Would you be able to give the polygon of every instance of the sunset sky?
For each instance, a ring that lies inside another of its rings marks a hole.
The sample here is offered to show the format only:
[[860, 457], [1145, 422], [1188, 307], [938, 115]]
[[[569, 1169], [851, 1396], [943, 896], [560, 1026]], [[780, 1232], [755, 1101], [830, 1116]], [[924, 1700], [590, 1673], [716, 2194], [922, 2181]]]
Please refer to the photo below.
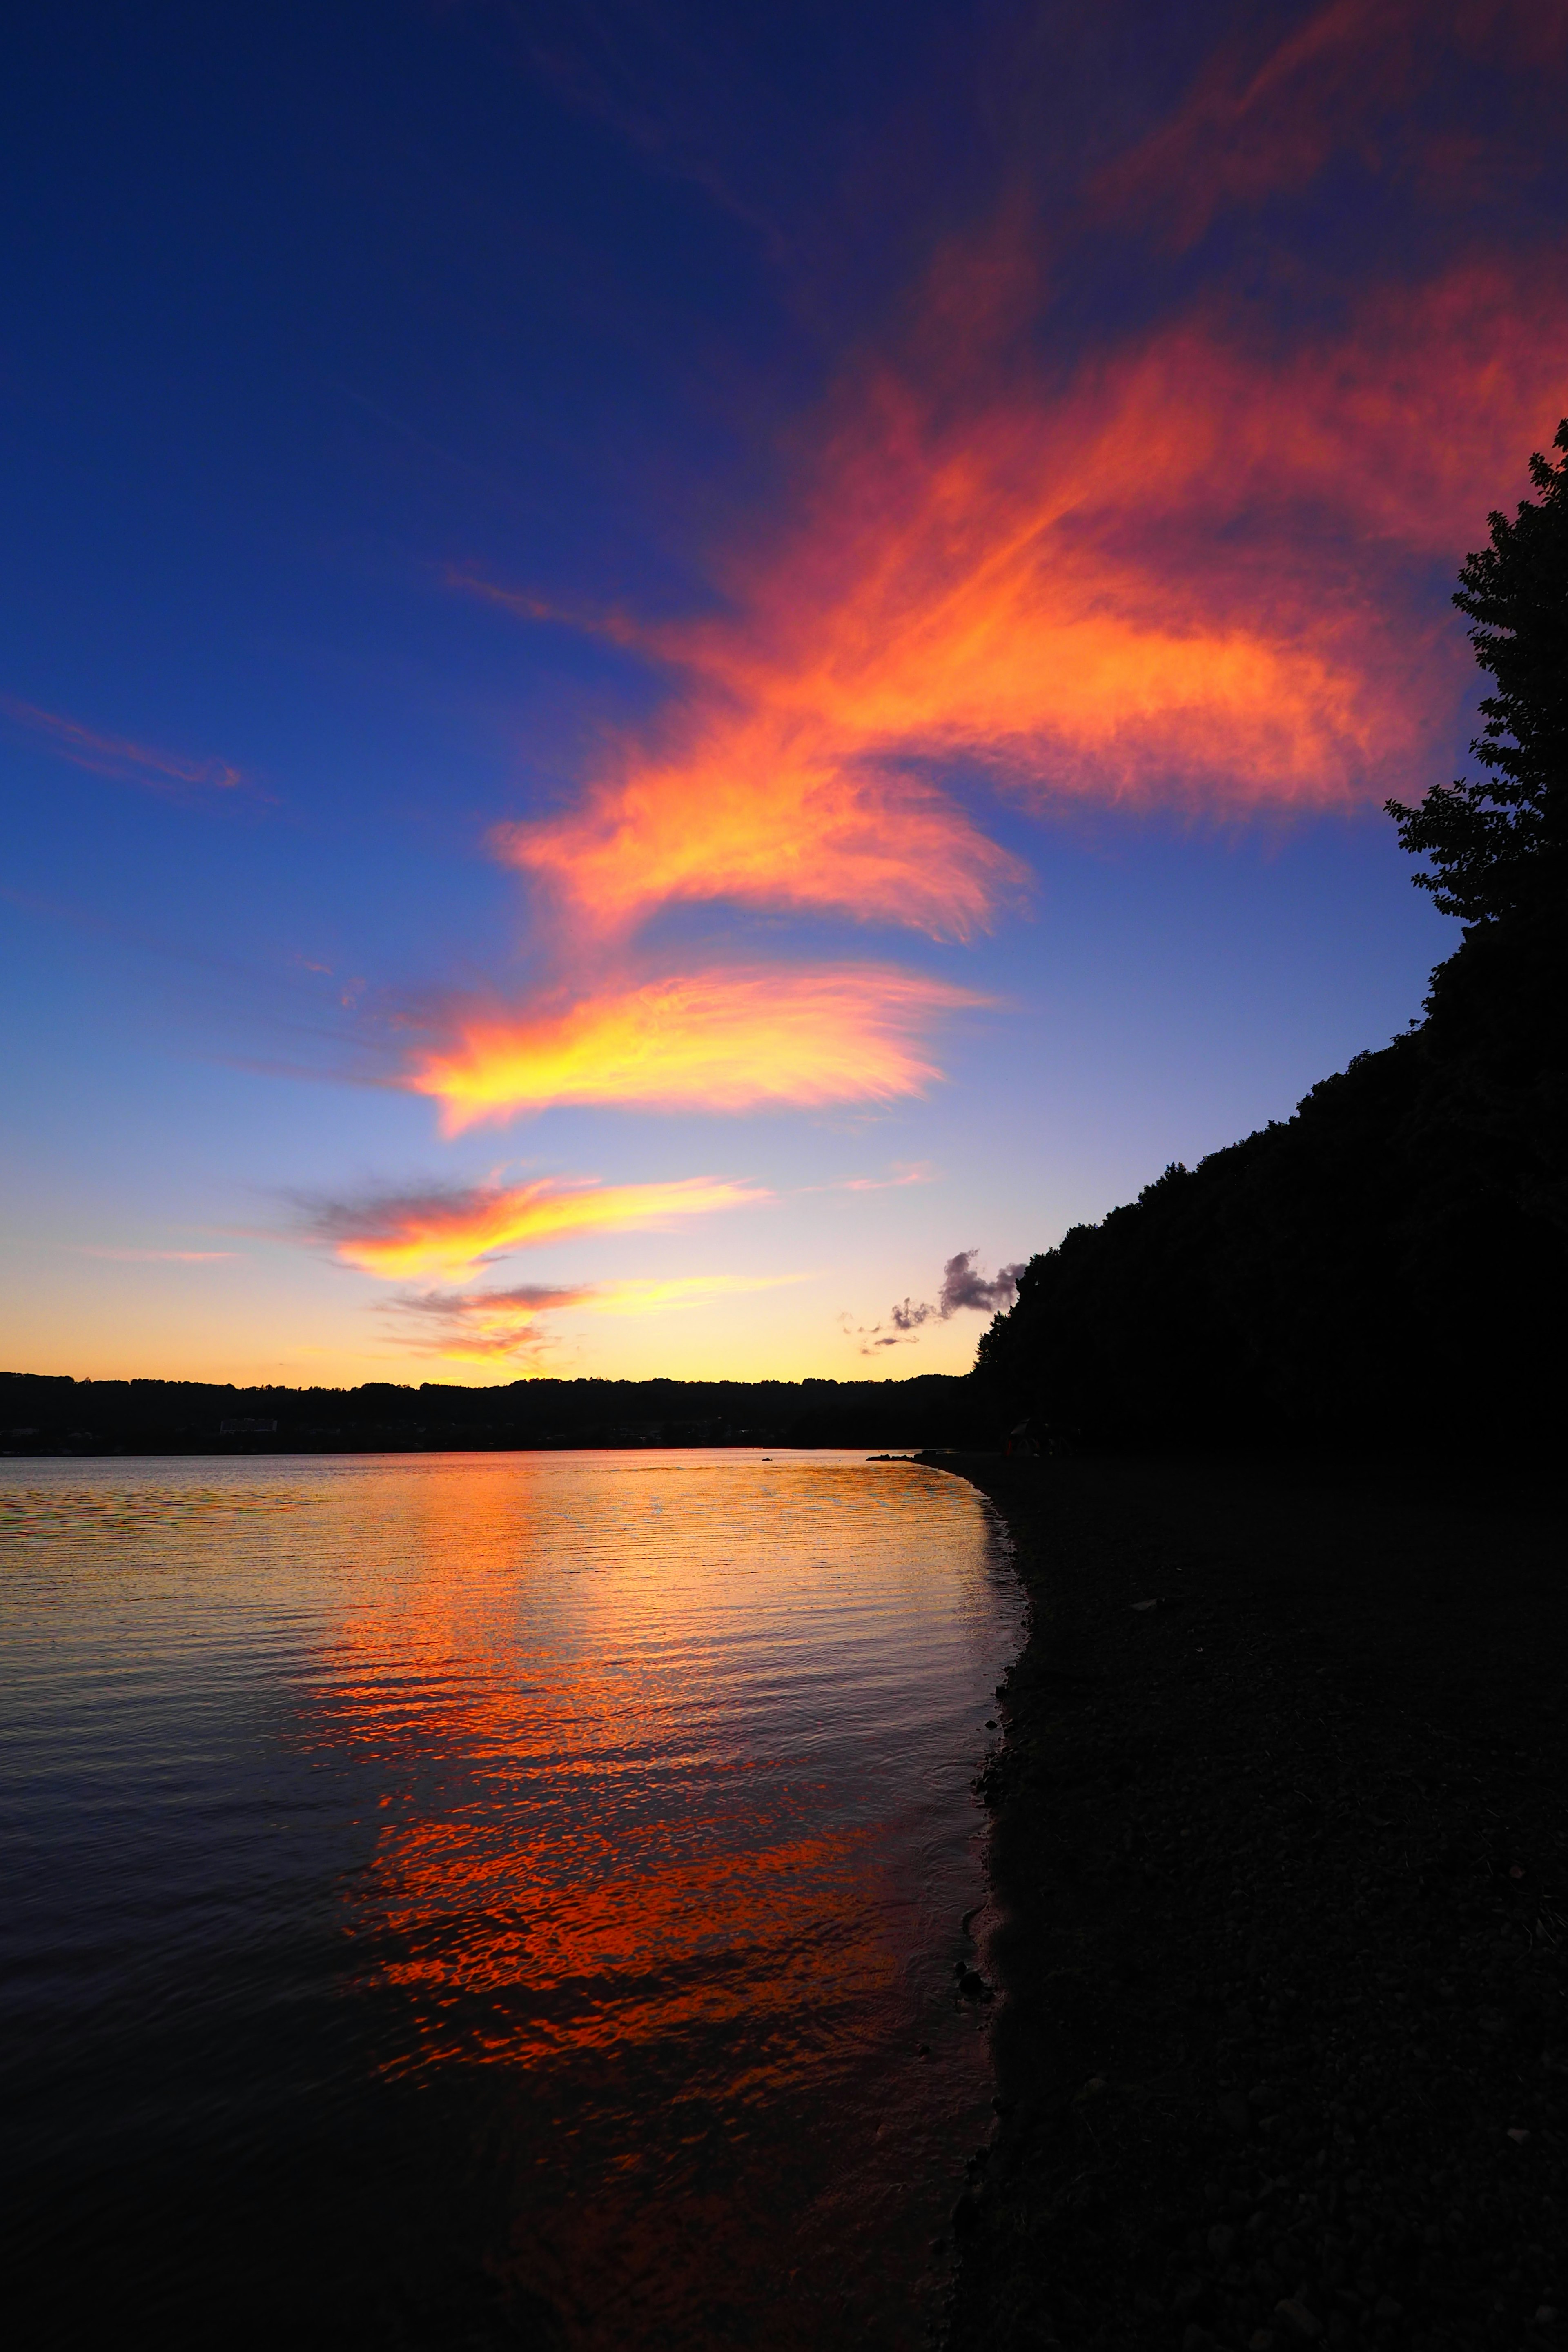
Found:
[[1568, 13], [1556, 0], [777, 6], [405, 0], [254, 10], [63, 5], [17, 21], [5, 78], [3, 793], [5, 1370], [300, 1383], [591, 1373], [867, 1378], [964, 1370], [1011, 1267], [1158, 1175], [1290, 1110], [1310, 1084], [1405, 1026], [1456, 931], [1415, 889], [1381, 803], [1461, 772], [1477, 690], [1452, 578], [1568, 409]]

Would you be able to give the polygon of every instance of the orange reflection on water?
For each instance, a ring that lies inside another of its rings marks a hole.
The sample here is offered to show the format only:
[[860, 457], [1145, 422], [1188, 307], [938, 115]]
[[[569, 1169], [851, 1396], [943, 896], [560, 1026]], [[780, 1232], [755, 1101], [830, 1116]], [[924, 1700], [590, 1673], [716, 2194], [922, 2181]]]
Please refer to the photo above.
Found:
[[[342, 1624], [319, 1675], [314, 1733], [372, 1768], [374, 1846], [343, 1891], [355, 1991], [377, 2017], [374, 2063], [389, 2084], [484, 2086], [493, 2203], [505, 2218], [488, 2256], [500, 2292], [547, 2299], [567, 2342], [607, 2347], [712, 2340], [721, 2306], [744, 2312], [748, 2341], [785, 2347], [825, 2341], [822, 2295], [843, 2296], [856, 2263], [893, 2266], [868, 2294], [891, 2331], [865, 2339], [901, 2345], [935, 2210], [952, 2108], [989, 2090], [973, 2028], [940, 1989], [945, 1958], [916, 1896], [930, 1868], [921, 1822], [937, 1761], [951, 1769], [953, 1886], [963, 1885], [967, 1760], [943, 1715], [965, 1642], [952, 1606], [984, 1558], [985, 1528], [972, 1495], [932, 1474], [843, 1465], [626, 1456], [467, 1461], [461, 1477], [411, 1479], [399, 1571]], [[790, 2272], [843, 2234], [846, 2199], [888, 2202], [887, 2233], [812, 2285], [784, 2295]], [[947, 2035], [945, 2073], [916, 2058], [916, 2042]]]
[[[650, 1869], [619, 1873], [608, 1850], [581, 1856], [582, 1867], [611, 1874], [561, 1896], [561, 1842], [548, 1832], [501, 1854], [477, 1853], [466, 1834], [421, 1823], [384, 1842], [364, 1893], [379, 1912], [381, 1931], [404, 1951], [380, 1972], [410, 1997], [412, 2045], [386, 2063], [389, 2073], [459, 2060], [528, 2063], [576, 2048], [601, 2049], [745, 2017], [765, 2034], [766, 2013], [824, 1997], [823, 1954], [835, 1950], [834, 1997], [889, 1980], [888, 1956], [860, 1948], [855, 1866], [867, 1830], [679, 1859]], [[733, 1821], [716, 1814], [691, 1826], [711, 1835], [770, 1832], [766, 1818]], [[526, 1889], [554, 1893], [542, 1916], [531, 1917], [521, 1898]], [[717, 1971], [707, 1965], [721, 1950], [729, 1964]]]
[[[658, 1542], [662, 1503], [574, 1589], [583, 1612], [560, 1644], [501, 1647], [492, 1621], [499, 1595], [559, 1538], [528, 1509], [527, 1477], [512, 1464], [468, 1464], [468, 1478], [424, 1486], [421, 1549], [440, 1564], [399, 1584], [396, 1609], [351, 1618], [329, 1660], [337, 1734], [395, 1764], [372, 1862], [353, 1887], [350, 1932], [383, 1947], [377, 1972], [413, 2000], [408, 2043], [385, 2062], [395, 2071], [461, 2055], [527, 2059], [543, 2051], [653, 2033], [679, 2021], [824, 1996], [823, 1955], [859, 1983], [886, 1979], [886, 1962], [854, 1925], [864, 1906], [864, 1852], [877, 1824], [841, 1818], [842, 1792], [773, 1760], [725, 1751], [712, 1689], [725, 1643], [706, 1635], [716, 1611], [736, 1616], [727, 1517], [683, 1518], [678, 1546], [659, 1549], [654, 1587], [643, 1543]], [[858, 1470], [828, 1475], [842, 1507]], [[431, 1811], [426, 1784], [435, 1773], [443, 1801]], [[702, 1973], [720, 1950], [726, 1969]]]

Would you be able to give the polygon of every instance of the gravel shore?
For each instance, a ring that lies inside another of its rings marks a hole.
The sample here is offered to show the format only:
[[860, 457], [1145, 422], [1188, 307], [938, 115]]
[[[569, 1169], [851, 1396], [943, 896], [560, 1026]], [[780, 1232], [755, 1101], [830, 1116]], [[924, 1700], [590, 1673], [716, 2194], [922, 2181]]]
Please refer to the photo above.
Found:
[[1034, 1615], [1030, 1642], [999, 1693], [999, 1738], [986, 1769], [993, 1885], [1005, 1918], [983, 1961], [997, 1990], [998, 2125], [953, 2218], [958, 2256], [948, 2352], [1159, 2347], [1163, 2352], [1286, 2352], [1297, 2346], [1568, 2347], [1568, 1831], [1567, 1548], [1549, 1497], [1502, 1486], [1436, 1494], [1434, 1475], [940, 1456], [991, 1496], [1010, 1527]]

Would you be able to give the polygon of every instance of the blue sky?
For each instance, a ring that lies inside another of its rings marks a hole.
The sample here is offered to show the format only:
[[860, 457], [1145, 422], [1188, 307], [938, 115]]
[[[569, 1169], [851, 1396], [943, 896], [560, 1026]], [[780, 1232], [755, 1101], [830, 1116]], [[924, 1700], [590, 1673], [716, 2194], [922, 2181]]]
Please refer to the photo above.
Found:
[[510, 1379], [531, 1371], [870, 1377], [967, 1366], [983, 1313], [891, 1319], [896, 1302], [931, 1303], [956, 1252], [988, 1279], [1157, 1175], [1290, 1109], [1308, 1084], [1405, 1025], [1454, 932], [1414, 889], [1380, 803], [1459, 771], [1474, 697], [1451, 576], [1568, 405], [1560, 38], [1540, 11], [1337, 3], [1327, 7], [1052, 9], [568, 10], [460, 6], [48, 11], [24, 26], [8, 91], [4, 628], [0, 743], [5, 823], [5, 1361], [16, 1370], [252, 1380]]

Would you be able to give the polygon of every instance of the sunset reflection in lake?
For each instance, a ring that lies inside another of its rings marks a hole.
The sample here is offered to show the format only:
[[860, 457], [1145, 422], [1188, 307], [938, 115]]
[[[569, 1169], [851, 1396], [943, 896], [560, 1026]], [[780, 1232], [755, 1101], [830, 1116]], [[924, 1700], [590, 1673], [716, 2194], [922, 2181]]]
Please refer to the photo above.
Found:
[[984, 1504], [956, 1478], [858, 1455], [644, 1453], [5, 1465], [0, 1495], [5, 1595], [4, 1809], [26, 1895], [6, 1916], [7, 2104], [26, 2135], [9, 2200], [26, 2208], [38, 2296], [159, 2320], [173, 2341], [284, 2334], [342, 2344], [819, 2347], [918, 2345], [944, 2269], [947, 2218], [990, 2112], [985, 2036], [951, 1990], [963, 1915], [984, 1899], [973, 1778], [993, 1685], [1016, 1645], [1019, 1601]]

